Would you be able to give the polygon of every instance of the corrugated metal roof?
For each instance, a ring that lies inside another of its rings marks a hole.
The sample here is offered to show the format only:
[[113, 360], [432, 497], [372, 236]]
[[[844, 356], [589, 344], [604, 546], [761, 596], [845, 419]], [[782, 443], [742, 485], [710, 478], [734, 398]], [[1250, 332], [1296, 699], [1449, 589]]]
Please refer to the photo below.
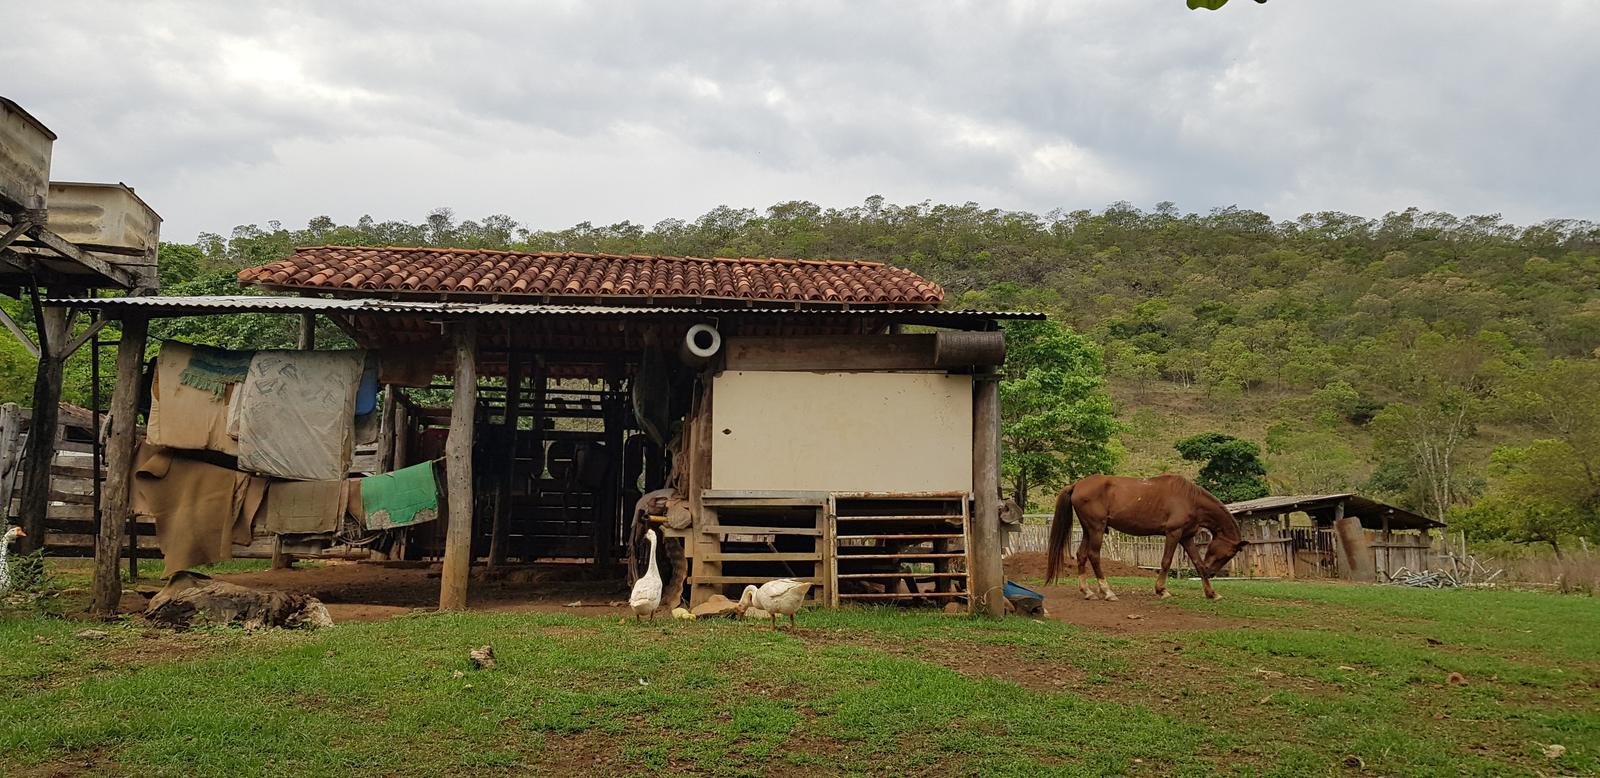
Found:
[[215, 296], [156, 296], [56, 299], [45, 301], [46, 305], [82, 307], [109, 311], [143, 309], [157, 316], [175, 316], [249, 312], [292, 313], [407, 314], [461, 317], [556, 316], [814, 316], [826, 317], [855, 316], [881, 316], [907, 321], [968, 321], [1014, 319], [1044, 320], [1046, 314], [1034, 312], [951, 310], [915, 308], [872, 308], [830, 309], [802, 308], [617, 306], [392, 300], [368, 298], [348, 299], [255, 295], [219, 295]]
[[1273, 496], [1231, 503], [1226, 506], [1236, 516], [1262, 515], [1267, 516], [1300, 511], [1311, 513], [1326, 513], [1342, 501], [1345, 505], [1345, 515], [1360, 518], [1363, 528], [1380, 529], [1387, 517], [1390, 529], [1417, 529], [1446, 527], [1443, 523], [1402, 508], [1383, 503], [1352, 493], [1335, 494]]

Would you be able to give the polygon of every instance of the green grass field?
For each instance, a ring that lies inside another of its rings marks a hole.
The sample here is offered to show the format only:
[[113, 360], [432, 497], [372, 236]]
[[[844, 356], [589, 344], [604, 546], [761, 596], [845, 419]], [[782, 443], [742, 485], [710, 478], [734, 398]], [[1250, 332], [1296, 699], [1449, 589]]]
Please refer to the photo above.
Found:
[[[1223, 602], [1206, 602], [1189, 581], [1176, 585], [1175, 607], [1205, 615], [1204, 630], [1113, 633], [1018, 617], [997, 622], [921, 612], [854, 610], [803, 613], [795, 635], [748, 623], [659, 621], [649, 627], [607, 618], [511, 614], [427, 615], [311, 632], [155, 631], [133, 620], [104, 627], [48, 615], [10, 613], [0, 620], [0, 775], [507, 775], [527, 772], [757, 774], [1590, 775], [1600, 772], [1600, 601], [1588, 597], [1493, 591], [1425, 591], [1368, 586], [1228, 581]], [[466, 653], [493, 644], [499, 668], [476, 672]], [[1543, 755], [1549, 743], [1566, 747], [1559, 759]], [[1148, 580], [1127, 580], [1123, 589], [1146, 589]], [[1063, 600], [1052, 609], [1094, 607]], [[90, 626], [109, 635], [75, 637]]]

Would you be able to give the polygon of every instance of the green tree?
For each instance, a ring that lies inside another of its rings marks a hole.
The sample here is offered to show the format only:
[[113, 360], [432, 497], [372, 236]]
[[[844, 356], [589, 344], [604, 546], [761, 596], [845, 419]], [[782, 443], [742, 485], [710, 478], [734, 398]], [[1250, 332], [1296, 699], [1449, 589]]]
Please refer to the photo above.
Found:
[[1492, 455], [1487, 495], [1464, 516], [1479, 534], [1525, 543], [1547, 543], [1559, 553], [1562, 539], [1575, 537], [1600, 538], [1600, 402], [1600, 359], [1557, 359], [1527, 371], [1518, 372], [1504, 382], [1495, 396], [1501, 418], [1529, 423], [1545, 436], [1524, 446], [1501, 447]]
[[1030, 490], [1037, 486], [1055, 487], [1091, 474], [1110, 472], [1119, 460], [1113, 437], [1119, 429], [1104, 383], [1104, 367], [1100, 349], [1087, 339], [1052, 321], [1006, 323], [1007, 355], [1000, 391], [1002, 417], [1002, 471], [1011, 482], [1013, 498], [1026, 508]]
[[1202, 463], [1196, 482], [1223, 502], [1235, 502], [1267, 496], [1270, 492], [1265, 480], [1266, 469], [1260, 458], [1260, 449], [1256, 444], [1218, 432], [1207, 432], [1185, 438], [1177, 442], [1174, 447], [1185, 460]]
[[1488, 493], [1469, 508], [1456, 512], [1457, 524], [1476, 538], [1496, 539], [1525, 544], [1537, 543], [1548, 544], [1559, 558], [1562, 554], [1561, 543], [1575, 537], [1600, 539], [1600, 489], [1584, 455], [1562, 440], [1537, 440], [1526, 446], [1497, 448], [1491, 460]]

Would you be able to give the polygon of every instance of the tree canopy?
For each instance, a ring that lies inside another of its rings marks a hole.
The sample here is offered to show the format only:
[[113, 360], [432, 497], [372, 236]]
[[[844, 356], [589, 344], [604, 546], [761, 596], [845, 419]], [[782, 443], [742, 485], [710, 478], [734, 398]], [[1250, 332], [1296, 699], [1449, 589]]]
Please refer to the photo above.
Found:
[[1201, 463], [1196, 483], [1224, 502], [1236, 502], [1267, 496], [1270, 492], [1265, 480], [1266, 469], [1260, 458], [1260, 448], [1256, 444], [1218, 432], [1207, 432], [1185, 438], [1176, 443], [1175, 447], [1185, 460]]
[[1023, 321], [1004, 324], [1008, 350], [1000, 391], [1002, 418], [1002, 472], [1011, 482], [1013, 499], [1026, 508], [1031, 487], [1055, 489], [1090, 474], [1112, 472], [1119, 458], [1112, 438], [1118, 429], [1110, 398], [1105, 390], [1100, 349], [1091, 341], [1052, 322]]

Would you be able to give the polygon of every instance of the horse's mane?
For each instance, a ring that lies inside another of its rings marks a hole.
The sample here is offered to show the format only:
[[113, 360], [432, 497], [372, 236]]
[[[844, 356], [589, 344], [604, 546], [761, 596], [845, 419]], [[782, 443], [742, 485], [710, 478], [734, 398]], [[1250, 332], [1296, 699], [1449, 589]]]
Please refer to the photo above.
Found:
[[1189, 496], [1198, 503], [1210, 507], [1213, 521], [1219, 525], [1216, 529], [1227, 530], [1236, 538], [1242, 537], [1238, 521], [1222, 501], [1210, 492], [1184, 477], [1181, 481]]

